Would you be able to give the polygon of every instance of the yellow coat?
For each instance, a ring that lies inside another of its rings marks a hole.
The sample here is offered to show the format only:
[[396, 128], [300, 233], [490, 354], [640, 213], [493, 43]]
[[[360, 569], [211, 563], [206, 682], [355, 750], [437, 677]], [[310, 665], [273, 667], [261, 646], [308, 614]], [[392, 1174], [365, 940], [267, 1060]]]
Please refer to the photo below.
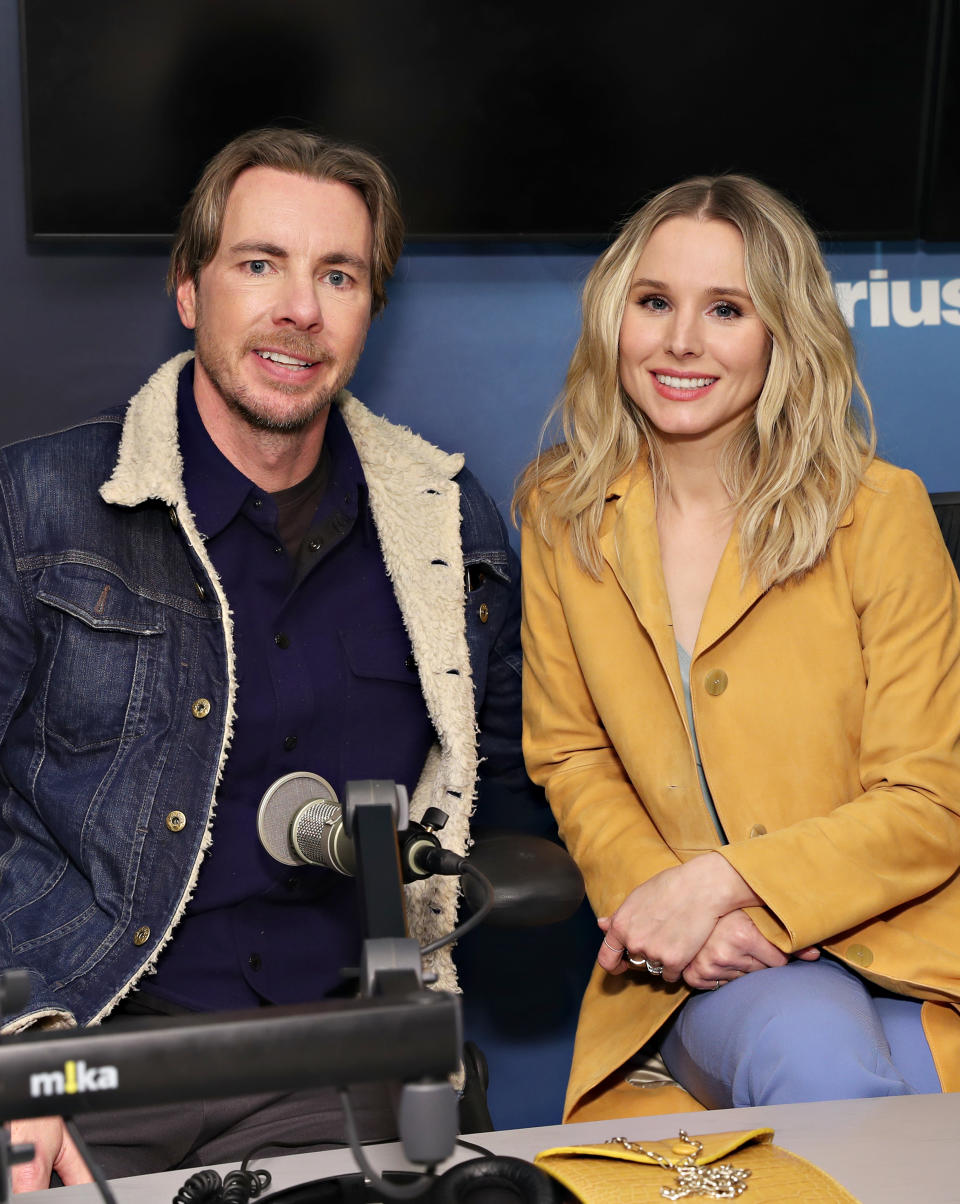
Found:
[[[819, 944], [868, 979], [890, 990], [931, 1001], [923, 1018], [943, 1087], [960, 1091], [960, 589], [922, 483], [912, 474], [877, 461], [870, 470], [820, 565], [800, 581], [762, 592], [754, 579], [742, 584], [736, 529], [724, 553], [704, 613], [691, 664], [692, 703], [704, 771], [730, 844], [721, 847], [699, 786], [660, 557], [649, 472], [639, 469], [614, 483], [600, 529], [605, 571], [597, 582], [579, 569], [563, 536], [548, 545], [529, 522], [523, 531], [525, 751], [530, 775], [545, 787], [564, 841], [583, 872], [595, 914], [610, 915], [635, 886], [667, 867], [718, 847], [767, 906], [750, 911], [763, 933], [785, 952]], [[610, 976], [596, 968], [583, 1000], [565, 1112], [634, 1054], [690, 992], [640, 973]]]

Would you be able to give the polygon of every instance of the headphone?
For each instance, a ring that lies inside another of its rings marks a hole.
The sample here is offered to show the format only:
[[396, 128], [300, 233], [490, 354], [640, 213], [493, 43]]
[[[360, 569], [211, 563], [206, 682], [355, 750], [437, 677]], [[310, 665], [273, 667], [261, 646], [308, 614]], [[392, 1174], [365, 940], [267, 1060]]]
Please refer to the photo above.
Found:
[[[532, 1163], [511, 1156], [495, 1156], [472, 1159], [455, 1165], [431, 1181], [417, 1200], [418, 1204], [560, 1204], [560, 1185]], [[263, 1204], [379, 1204], [385, 1197], [358, 1172], [317, 1180], [281, 1190], [262, 1199]], [[388, 1172], [381, 1175], [388, 1183], [407, 1185], [422, 1179], [422, 1175], [415, 1172]]]

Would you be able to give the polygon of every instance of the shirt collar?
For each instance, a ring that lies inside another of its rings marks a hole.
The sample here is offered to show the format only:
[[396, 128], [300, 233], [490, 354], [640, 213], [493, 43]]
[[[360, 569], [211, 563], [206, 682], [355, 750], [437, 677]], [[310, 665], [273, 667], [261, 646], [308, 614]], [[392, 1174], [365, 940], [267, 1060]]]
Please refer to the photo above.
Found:
[[[215, 536], [233, 520], [249, 499], [260, 499], [272, 509], [273, 505], [270, 495], [253, 483], [223, 455], [208, 433], [200, 417], [194, 398], [194, 368], [191, 360], [184, 367], [179, 376], [177, 401], [180, 448], [183, 461], [183, 482], [187, 500], [200, 532], [207, 538]], [[331, 458], [331, 474], [327, 493], [345, 502], [349, 499], [354, 505], [365, 480], [358, 454], [337, 406], [332, 404], [324, 437], [324, 445]]]

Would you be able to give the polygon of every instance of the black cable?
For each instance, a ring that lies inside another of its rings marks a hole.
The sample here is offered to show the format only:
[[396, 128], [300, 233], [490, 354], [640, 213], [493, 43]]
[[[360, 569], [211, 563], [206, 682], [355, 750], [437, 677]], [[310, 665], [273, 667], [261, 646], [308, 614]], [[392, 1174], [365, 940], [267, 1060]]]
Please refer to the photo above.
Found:
[[435, 1180], [432, 1170], [416, 1179], [413, 1183], [406, 1185], [392, 1183], [375, 1170], [365, 1155], [363, 1147], [360, 1141], [347, 1089], [338, 1088], [351, 1151], [358, 1166], [366, 1179], [386, 1200], [415, 1200], [422, 1196]]
[[478, 1144], [466, 1140], [458, 1136], [455, 1141], [457, 1145], [473, 1151], [484, 1157], [497, 1157], [497, 1155], [491, 1150]]
[[271, 1184], [271, 1175], [267, 1170], [252, 1171], [242, 1168], [227, 1173], [222, 1179], [217, 1170], [207, 1169], [196, 1172], [188, 1178], [173, 1198], [173, 1204], [249, 1204], [250, 1200], [260, 1195]]
[[486, 896], [480, 908], [462, 924], [458, 926], [450, 933], [422, 947], [420, 951], [422, 956], [432, 953], [461, 938], [480, 924], [490, 912], [495, 901], [493, 884], [483, 873], [470, 864], [468, 858], [457, 858], [457, 868], [439, 870], [434, 872], [467, 874], [479, 882]]
[[117, 1204], [114, 1194], [74, 1121], [72, 1117], [64, 1117], [64, 1124], [90, 1174], [91, 1174], [105, 1204]]

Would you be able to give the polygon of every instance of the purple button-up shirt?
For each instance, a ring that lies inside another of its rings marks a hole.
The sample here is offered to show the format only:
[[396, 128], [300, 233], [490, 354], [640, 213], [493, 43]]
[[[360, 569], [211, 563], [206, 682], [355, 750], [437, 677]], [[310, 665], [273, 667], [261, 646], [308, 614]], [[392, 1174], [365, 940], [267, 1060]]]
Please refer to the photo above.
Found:
[[233, 612], [238, 687], [235, 728], [217, 798], [213, 843], [202, 864], [196, 890], [153, 976], [142, 982], [143, 991], [189, 1009], [207, 1010], [315, 1000], [339, 985], [341, 967], [358, 965], [360, 941], [354, 882], [325, 869], [287, 867], [272, 860], [258, 843], [256, 809], [267, 786], [286, 773], [306, 769], [327, 778], [343, 801], [344, 784], [352, 779], [391, 778], [413, 790], [434, 737], [399, 608], [385, 569], [367, 499], [364, 474], [351, 438], [335, 405], [330, 411], [323, 451], [329, 457], [327, 483], [296, 563], [278, 538], [276, 501], [244, 476], [219, 451], [204, 428], [193, 399], [192, 364], [181, 374], [178, 407], [186, 495]]

